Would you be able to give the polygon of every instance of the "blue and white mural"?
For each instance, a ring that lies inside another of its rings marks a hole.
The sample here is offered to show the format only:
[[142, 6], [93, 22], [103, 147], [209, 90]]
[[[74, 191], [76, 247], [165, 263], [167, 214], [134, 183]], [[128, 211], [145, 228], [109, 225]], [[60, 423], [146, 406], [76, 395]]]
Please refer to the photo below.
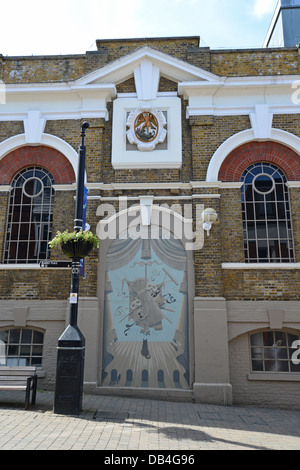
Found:
[[188, 320], [187, 265], [186, 253], [180, 241], [171, 237], [167, 239], [142, 240], [118, 239], [112, 242], [106, 257], [106, 273], [102, 386], [118, 386], [178, 388], [189, 388]]

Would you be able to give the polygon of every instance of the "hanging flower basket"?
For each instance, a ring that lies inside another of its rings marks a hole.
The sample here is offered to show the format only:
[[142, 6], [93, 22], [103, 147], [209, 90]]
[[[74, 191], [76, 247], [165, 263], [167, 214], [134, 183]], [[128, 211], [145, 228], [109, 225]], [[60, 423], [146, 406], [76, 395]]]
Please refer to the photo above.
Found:
[[74, 240], [66, 241], [68, 242], [63, 242], [61, 246], [62, 250], [67, 257], [72, 258], [83, 258], [89, 255], [89, 254], [92, 250], [94, 245], [90, 242], [84, 242], [80, 240], [72, 239]]
[[49, 244], [50, 248], [53, 248], [57, 246], [61, 246], [61, 248], [65, 255], [70, 258], [83, 258], [89, 255], [94, 247], [99, 247], [99, 242], [98, 238], [89, 231], [82, 231], [77, 232], [73, 232], [69, 233], [68, 231], [62, 232], [57, 232], [57, 234], [54, 238]]

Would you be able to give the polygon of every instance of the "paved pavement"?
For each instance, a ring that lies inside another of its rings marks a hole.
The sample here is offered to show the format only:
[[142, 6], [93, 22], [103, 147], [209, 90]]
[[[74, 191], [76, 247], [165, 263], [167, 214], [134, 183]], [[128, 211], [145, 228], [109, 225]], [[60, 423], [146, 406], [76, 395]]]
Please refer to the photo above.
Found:
[[[84, 395], [82, 413], [77, 417], [64, 416], [53, 413], [53, 392], [38, 392], [36, 405], [24, 411], [24, 394], [16, 392], [0, 392], [0, 450], [102, 450], [103, 463], [127, 464], [135, 468], [138, 464], [153, 463], [163, 451], [178, 454], [181, 459], [191, 458], [190, 464], [199, 450], [300, 450], [300, 411], [258, 408], [252, 407], [224, 407], [200, 404], [167, 402], [163, 401]], [[120, 460], [131, 457], [139, 460]], [[147, 451], [138, 454], [139, 450]]]

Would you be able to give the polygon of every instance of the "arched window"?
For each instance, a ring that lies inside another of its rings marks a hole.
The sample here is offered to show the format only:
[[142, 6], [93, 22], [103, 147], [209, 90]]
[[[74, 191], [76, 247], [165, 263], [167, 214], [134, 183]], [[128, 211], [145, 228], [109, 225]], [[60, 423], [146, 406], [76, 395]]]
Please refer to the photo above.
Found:
[[298, 351], [299, 335], [294, 334], [282, 331], [274, 331], [268, 330], [250, 335], [251, 366], [252, 372], [285, 372], [300, 373], [300, 367], [298, 359]]
[[4, 362], [8, 366], [32, 366], [41, 367], [42, 362], [44, 334], [40, 331], [26, 328], [12, 328], [4, 330], [0, 330], [0, 341], [2, 345], [5, 345], [3, 349], [5, 349], [5, 358], [2, 354], [2, 366]]
[[9, 204], [6, 235], [4, 255], [4, 263], [36, 263], [49, 257], [49, 251], [48, 242], [51, 240], [52, 228], [54, 194], [53, 184], [54, 180], [51, 174], [45, 169], [38, 167], [28, 167], [19, 172], [14, 178], [11, 184], [12, 187]]
[[243, 220], [245, 261], [249, 263], [259, 262], [272, 263], [294, 262], [294, 254], [289, 195], [288, 189], [286, 185], [286, 178], [282, 171], [272, 164], [266, 163], [255, 163], [243, 172], [241, 181], [244, 183], [241, 191]]

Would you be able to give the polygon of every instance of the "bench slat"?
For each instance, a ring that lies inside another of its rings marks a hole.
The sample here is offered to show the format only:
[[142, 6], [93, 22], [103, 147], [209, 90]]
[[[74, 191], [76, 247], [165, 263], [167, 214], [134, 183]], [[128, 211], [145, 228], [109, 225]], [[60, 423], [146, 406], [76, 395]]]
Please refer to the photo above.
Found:
[[16, 378], [18, 380], [26, 380], [28, 378], [33, 377], [37, 374], [23, 375], [5, 375], [1, 373], [0, 374], [0, 380], [3, 379], [3, 380], [7, 379], [10, 380]]
[[0, 385], [0, 391], [15, 391], [17, 390], [24, 391], [26, 390], [26, 386], [22, 385], [8, 385], [6, 386]]
[[25, 390], [27, 386], [28, 385], [23, 383], [17, 382], [12, 382], [10, 383], [0, 384], [0, 391], [1, 389], [1, 388], [5, 388], [7, 390], [9, 388], [19, 387], [24, 389]]
[[10, 372], [6, 374], [5, 372], [1, 371], [0, 372], [0, 377], [20, 377], [20, 379], [28, 377], [31, 377], [35, 375], [36, 374], [31, 372], [29, 373], [14, 373]]
[[32, 366], [20, 366], [15, 367], [7, 366], [0, 366], [0, 371], [5, 370], [3, 371], [8, 371], [8, 370], [16, 372], [25, 371], [30, 371], [34, 372], [36, 369], [36, 367]]
[[21, 378], [21, 379], [17, 377], [7, 377], [5, 378], [0, 378], [0, 385], [17, 384], [27, 384], [27, 379], [25, 379], [25, 380]]

